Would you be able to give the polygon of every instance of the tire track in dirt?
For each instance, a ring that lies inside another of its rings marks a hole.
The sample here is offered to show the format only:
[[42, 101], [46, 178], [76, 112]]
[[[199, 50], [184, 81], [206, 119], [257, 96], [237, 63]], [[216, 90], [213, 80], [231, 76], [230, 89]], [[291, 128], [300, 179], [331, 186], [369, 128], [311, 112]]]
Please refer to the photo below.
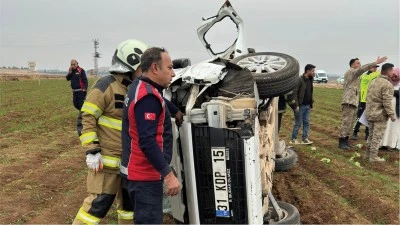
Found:
[[[307, 170], [300, 165], [298, 165], [290, 171], [276, 174], [274, 180], [273, 192], [276, 198], [294, 205], [299, 209], [302, 224], [338, 224], [342, 223], [353, 224], [367, 224], [371, 222], [360, 214], [359, 212], [341, 200], [340, 196], [330, 190], [329, 186], [322, 183], [315, 177], [309, 174]], [[292, 196], [296, 196], [297, 200], [292, 198]]]
[[398, 207], [398, 201], [396, 202], [399, 193], [387, 193], [389, 196], [384, 196], [378, 191], [381, 187], [381, 183], [371, 179], [367, 186], [362, 183], [358, 183], [350, 177], [345, 176], [338, 174], [334, 168], [330, 168], [334, 165], [330, 165], [328, 167], [320, 162], [309, 157], [304, 152], [298, 152], [299, 158], [299, 163], [305, 168], [307, 168], [308, 172], [314, 176], [319, 178], [321, 182], [329, 186], [331, 190], [335, 192], [338, 195], [347, 200], [350, 205], [359, 210], [362, 214], [364, 216], [374, 223], [393, 223], [395, 224], [399, 222], [397, 213]]
[[[357, 169], [349, 160], [355, 151], [341, 151], [337, 148], [338, 128], [324, 121], [313, 120], [310, 128], [314, 131], [310, 136], [314, 142], [313, 146], [317, 147], [317, 151], [311, 151], [308, 146], [296, 146], [299, 157], [299, 163], [295, 168], [286, 173], [275, 173], [273, 190], [277, 198], [295, 205], [300, 211], [302, 223], [378, 223], [399, 223], [398, 208], [399, 203], [398, 194], [399, 173], [398, 168], [398, 153], [390, 153], [389, 162], [394, 164], [380, 164], [376, 165], [362, 161], [363, 169]], [[290, 141], [290, 136], [293, 125], [293, 115], [284, 116], [283, 124], [280, 136]], [[335, 161], [328, 167], [319, 160], [323, 157], [331, 158]], [[348, 171], [360, 171], [353, 180]], [[338, 212], [352, 212], [351, 216]], [[347, 183], [344, 188], [341, 183]], [[329, 170], [321, 166], [329, 168]]]

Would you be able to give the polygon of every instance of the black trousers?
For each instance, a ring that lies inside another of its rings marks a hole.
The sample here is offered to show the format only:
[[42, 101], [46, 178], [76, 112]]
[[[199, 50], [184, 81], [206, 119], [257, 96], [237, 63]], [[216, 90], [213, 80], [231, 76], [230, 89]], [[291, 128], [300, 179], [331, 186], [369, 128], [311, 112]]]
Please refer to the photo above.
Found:
[[134, 207], [134, 224], [163, 224], [163, 181], [135, 181], [127, 180], [127, 188], [131, 201], [131, 203]]
[[86, 97], [86, 91], [77, 91], [73, 92], [73, 103], [74, 107], [80, 111], [82, 107]]
[[279, 132], [281, 127], [282, 121], [283, 113], [278, 113], [278, 134]]
[[[365, 110], [366, 106], [366, 103], [364, 102], [360, 102], [358, 107], [357, 116], [357, 121], [354, 127], [354, 129], [353, 129], [355, 134], [357, 134], [360, 130], [360, 126], [362, 125], [359, 121], [359, 120], [361, 116]], [[365, 132], [366, 136], [370, 135], [369, 134], [369, 129], [370, 128], [366, 127]]]

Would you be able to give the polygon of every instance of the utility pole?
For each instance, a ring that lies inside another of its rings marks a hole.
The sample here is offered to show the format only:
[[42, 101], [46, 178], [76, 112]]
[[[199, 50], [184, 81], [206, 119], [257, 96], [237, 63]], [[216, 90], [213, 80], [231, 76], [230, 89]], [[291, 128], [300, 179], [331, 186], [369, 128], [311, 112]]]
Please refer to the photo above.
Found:
[[93, 73], [94, 75], [98, 75], [98, 58], [100, 58], [100, 53], [98, 51], [99, 46], [99, 42], [98, 39], [93, 39], [94, 45], [94, 55], [93, 53], [94, 61], [94, 69]]

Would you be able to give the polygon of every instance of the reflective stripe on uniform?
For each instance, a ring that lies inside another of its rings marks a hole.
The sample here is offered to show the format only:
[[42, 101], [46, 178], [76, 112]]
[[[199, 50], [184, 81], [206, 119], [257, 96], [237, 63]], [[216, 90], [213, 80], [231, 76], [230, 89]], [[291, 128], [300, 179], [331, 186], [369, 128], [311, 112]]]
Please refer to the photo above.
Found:
[[121, 161], [120, 158], [109, 156], [104, 156], [103, 154], [102, 159], [103, 165], [110, 168], [114, 168], [116, 169], [120, 168]]
[[91, 215], [83, 210], [81, 207], [77, 215], [77, 219], [78, 219], [84, 223], [84, 224], [93, 225], [91, 224], [96, 225], [100, 222], [100, 218], [94, 217], [96, 216]]
[[80, 136], [80, 139], [83, 146], [93, 142], [96, 141], [98, 141], [98, 138], [96, 132], [87, 132], [89, 133], [85, 133]]
[[102, 115], [103, 111], [96, 105], [92, 103], [88, 102], [85, 101], [81, 109], [82, 112], [84, 112], [88, 113], [92, 115], [97, 119], [98, 118]]
[[133, 220], [134, 213], [132, 211], [118, 210], [117, 209], [118, 217], [119, 219], [128, 220]]
[[98, 124], [101, 125], [117, 130], [121, 131], [122, 129], [122, 120], [120, 120], [108, 117], [103, 115], [98, 120]]

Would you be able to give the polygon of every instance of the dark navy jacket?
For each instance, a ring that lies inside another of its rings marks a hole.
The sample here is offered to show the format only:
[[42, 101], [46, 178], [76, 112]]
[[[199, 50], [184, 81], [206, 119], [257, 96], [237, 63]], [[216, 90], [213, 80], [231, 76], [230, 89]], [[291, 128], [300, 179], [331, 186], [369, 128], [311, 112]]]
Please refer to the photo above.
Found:
[[122, 145], [121, 174], [130, 180], [139, 181], [158, 181], [163, 179], [171, 170], [169, 166], [172, 156], [172, 151], [173, 141], [170, 109], [172, 114], [176, 113], [177, 109], [173, 104], [162, 97], [162, 92], [163, 88], [145, 77], [141, 77], [133, 81], [129, 88], [124, 104], [122, 124]]
[[66, 76], [67, 81], [71, 81], [71, 87], [73, 90], [77, 90], [79, 89], [83, 90], [87, 90], [88, 86], [88, 82], [85, 71], [80, 67], [76, 67], [78, 68], [74, 70], [73, 69], [71, 73]]

